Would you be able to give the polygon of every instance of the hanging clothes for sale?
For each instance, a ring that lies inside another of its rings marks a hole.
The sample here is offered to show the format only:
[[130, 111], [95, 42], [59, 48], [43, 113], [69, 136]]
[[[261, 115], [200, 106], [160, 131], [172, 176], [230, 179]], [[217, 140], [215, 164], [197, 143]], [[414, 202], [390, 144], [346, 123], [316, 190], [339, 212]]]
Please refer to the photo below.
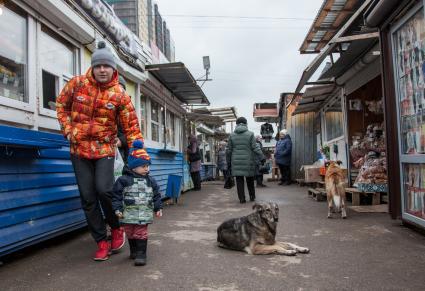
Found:
[[266, 142], [270, 142], [270, 141], [272, 137], [274, 132], [273, 127], [271, 124], [266, 122], [262, 125], [261, 126], [261, 132], [260, 132], [262, 137]]

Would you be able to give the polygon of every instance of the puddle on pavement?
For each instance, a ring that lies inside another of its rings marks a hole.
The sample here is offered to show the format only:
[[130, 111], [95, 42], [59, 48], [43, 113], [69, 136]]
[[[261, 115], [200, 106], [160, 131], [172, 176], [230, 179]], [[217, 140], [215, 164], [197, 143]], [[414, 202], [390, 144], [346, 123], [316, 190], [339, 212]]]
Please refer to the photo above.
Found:
[[149, 244], [152, 245], [161, 246], [162, 245], [162, 241], [158, 240], [149, 240]]
[[326, 235], [331, 233], [331, 231], [327, 229], [317, 229], [317, 231], [316, 229], [312, 235], [313, 236], [321, 236]]
[[364, 227], [358, 231], [372, 236], [386, 235], [385, 234], [393, 233], [382, 225], [373, 225], [371, 226]]
[[198, 284], [197, 287], [199, 291], [238, 291], [240, 290], [235, 283], [231, 283], [233, 284], [214, 285], [209, 286], [205, 286]]
[[159, 272], [161, 271], [155, 270], [157, 271], [150, 271], [149, 274], [144, 275], [144, 277], [154, 280], [158, 280], [163, 278], [164, 277], [163, 273]]
[[284, 267], [288, 266], [292, 264], [299, 264], [301, 263], [301, 259], [295, 256], [287, 256], [281, 255], [277, 255], [267, 259], [269, 260], [271, 266], [279, 266]]
[[248, 267], [247, 269], [251, 271], [257, 275], [257, 276], [266, 277], [274, 277], [278, 276], [281, 278], [286, 278], [286, 275], [283, 273], [279, 271], [268, 269], [270, 270], [263, 270], [257, 267]]
[[312, 275], [303, 274], [305, 273], [300, 273], [299, 275], [303, 278], [310, 278], [311, 276]]
[[179, 227], [186, 227], [190, 228], [195, 227], [206, 227], [211, 225], [211, 224], [205, 221], [195, 220], [197, 221], [191, 220], [187, 220], [185, 221], [177, 221], [170, 223], [174, 226]]
[[342, 235], [339, 239], [339, 241], [343, 242], [350, 241], [358, 241], [360, 240], [351, 234], [346, 234]]

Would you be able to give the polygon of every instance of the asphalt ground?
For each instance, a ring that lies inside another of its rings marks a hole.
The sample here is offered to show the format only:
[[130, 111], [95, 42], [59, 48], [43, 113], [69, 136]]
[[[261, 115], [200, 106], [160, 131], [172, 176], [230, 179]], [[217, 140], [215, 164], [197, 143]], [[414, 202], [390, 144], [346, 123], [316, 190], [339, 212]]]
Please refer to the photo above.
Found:
[[243, 290], [425, 290], [425, 237], [393, 220], [386, 213], [359, 213], [349, 210], [346, 221], [339, 218], [327, 219], [326, 202], [316, 202], [307, 196], [306, 189], [293, 185], [283, 187], [269, 181], [269, 187], [257, 189], [257, 200], [276, 201], [280, 208], [280, 218], [278, 226], [277, 240], [291, 242], [310, 248], [310, 254], [299, 254], [293, 257], [274, 255], [255, 256], [219, 248], [216, 244], [216, 228], [224, 220], [245, 215], [251, 212], [252, 203], [240, 205], [234, 188], [230, 190], [223, 189], [222, 182], [203, 183], [202, 191], [185, 193], [176, 205], [165, 206], [164, 216], [149, 227], [148, 265], [136, 268], [128, 258], [128, 246], [105, 262], [94, 262], [91, 257], [96, 247], [87, 230], [75, 232], [22, 251], [8, 258], [0, 268], [0, 290], [199, 290], [203, 291], [216, 290], [230, 291]]

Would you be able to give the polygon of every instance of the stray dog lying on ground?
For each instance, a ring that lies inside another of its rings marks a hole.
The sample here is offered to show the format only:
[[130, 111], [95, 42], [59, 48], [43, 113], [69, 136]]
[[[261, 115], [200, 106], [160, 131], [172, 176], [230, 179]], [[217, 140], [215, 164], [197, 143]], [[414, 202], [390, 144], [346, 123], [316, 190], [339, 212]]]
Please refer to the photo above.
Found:
[[297, 252], [302, 253], [309, 253], [308, 248], [298, 246], [294, 244], [285, 242], [278, 242], [275, 240], [279, 211], [277, 203], [269, 203], [255, 203], [253, 206], [254, 212], [246, 216], [238, 218], [231, 219], [224, 222], [217, 228], [217, 240], [220, 247], [226, 248], [239, 251], [244, 251], [249, 254], [260, 255], [270, 254], [291, 255], [296, 255]]
[[347, 216], [345, 207], [346, 203], [345, 190], [345, 179], [346, 179], [342, 170], [338, 165], [342, 163], [339, 161], [337, 162], [331, 161], [327, 162], [327, 166], [325, 178], [325, 185], [327, 194], [328, 210], [328, 218], [333, 218], [331, 213], [334, 204], [336, 212], [341, 212], [341, 216], [344, 220]]

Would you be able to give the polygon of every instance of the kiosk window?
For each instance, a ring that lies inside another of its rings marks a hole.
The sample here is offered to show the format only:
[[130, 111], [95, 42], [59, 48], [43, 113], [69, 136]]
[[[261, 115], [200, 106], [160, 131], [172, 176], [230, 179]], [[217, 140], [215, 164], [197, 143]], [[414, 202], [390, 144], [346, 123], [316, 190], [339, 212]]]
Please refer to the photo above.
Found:
[[39, 40], [39, 53], [42, 76], [43, 108], [55, 110], [55, 106], [56, 98], [63, 87], [75, 74], [76, 60], [76, 48], [63, 39], [56, 35], [51, 30], [44, 26], [42, 26], [41, 33]]
[[0, 38], [1, 42], [0, 49], [0, 96], [28, 103], [28, 97], [25, 93], [26, 83], [27, 55], [27, 19], [24, 13], [20, 11], [20, 9], [11, 3], [7, 2], [3, 8], [2, 6], [2, 13], [0, 15]]

